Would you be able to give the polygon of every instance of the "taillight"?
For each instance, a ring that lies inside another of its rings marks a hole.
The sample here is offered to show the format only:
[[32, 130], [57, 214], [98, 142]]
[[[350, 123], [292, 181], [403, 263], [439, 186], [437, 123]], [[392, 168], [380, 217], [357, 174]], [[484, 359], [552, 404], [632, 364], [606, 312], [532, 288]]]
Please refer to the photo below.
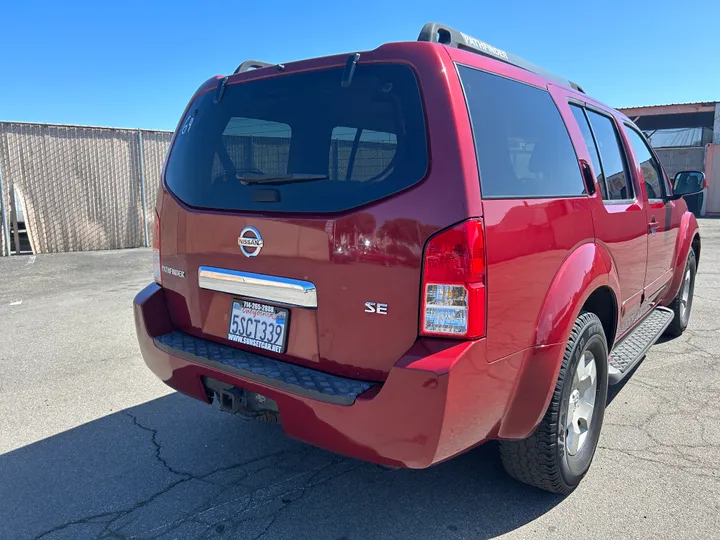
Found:
[[430, 238], [426, 244], [424, 252], [422, 294], [422, 334], [473, 339], [481, 337], [485, 334], [485, 302], [486, 268], [483, 225], [481, 219], [469, 219]]
[[162, 285], [161, 266], [161, 252], [160, 229], [160, 220], [156, 210], [155, 215], [153, 231], [153, 273], [155, 282]]

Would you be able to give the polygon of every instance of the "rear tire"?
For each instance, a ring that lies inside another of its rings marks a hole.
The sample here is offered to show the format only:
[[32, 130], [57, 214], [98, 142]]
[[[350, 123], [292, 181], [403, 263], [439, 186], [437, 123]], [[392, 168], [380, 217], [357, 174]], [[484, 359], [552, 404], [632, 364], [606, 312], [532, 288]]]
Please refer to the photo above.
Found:
[[554, 493], [567, 494], [575, 489], [590, 467], [596, 448], [604, 416], [608, 385], [608, 374], [607, 365], [608, 351], [606, 337], [600, 320], [594, 313], [584, 312], [578, 317], [571, 332], [554, 392], [546, 414], [534, 433], [528, 438], [518, 441], [500, 441], [499, 447], [501, 460], [507, 472], [517, 480]]
[[673, 311], [674, 315], [673, 320], [666, 330], [665, 335], [672, 337], [677, 337], [681, 335], [687, 327], [689, 320], [693, 299], [695, 278], [697, 270], [697, 266], [696, 255], [691, 248], [684, 271], [682, 283], [677, 295], [668, 307]]

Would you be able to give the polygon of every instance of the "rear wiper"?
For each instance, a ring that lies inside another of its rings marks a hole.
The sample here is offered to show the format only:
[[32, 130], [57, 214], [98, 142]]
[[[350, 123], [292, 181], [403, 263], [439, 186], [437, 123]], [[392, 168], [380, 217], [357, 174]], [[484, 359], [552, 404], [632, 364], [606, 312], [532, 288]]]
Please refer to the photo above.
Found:
[[236, 173], [236, 178], [246, 185], [255, 184], [285, 184], [325, 180], [329, 178], [327, 175], [307, 174], [292, 174], [280, 175], [260, 174]]

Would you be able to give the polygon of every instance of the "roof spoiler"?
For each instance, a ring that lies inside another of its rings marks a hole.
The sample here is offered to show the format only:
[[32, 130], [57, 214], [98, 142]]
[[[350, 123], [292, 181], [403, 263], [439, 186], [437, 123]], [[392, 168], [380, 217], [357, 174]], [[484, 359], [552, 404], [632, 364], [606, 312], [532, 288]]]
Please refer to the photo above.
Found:
[[433, 42], [479, 54], [488, 57], [510, 64], [572, 88], [580, 92], [585, 93], [579, 85], [521, 58], [450, 27], [437, 23], [430, 22], [424, 25], [418, 37], [418, 41]]

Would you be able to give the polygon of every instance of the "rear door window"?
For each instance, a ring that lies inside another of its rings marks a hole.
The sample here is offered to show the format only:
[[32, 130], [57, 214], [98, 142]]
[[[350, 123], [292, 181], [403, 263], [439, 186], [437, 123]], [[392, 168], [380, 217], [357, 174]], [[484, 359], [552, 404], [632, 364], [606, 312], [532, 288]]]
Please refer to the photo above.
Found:
[[279, 212], [338, 212], [372, 202], [410, 187], [423, 179], [429, 165], [423, 109], [417, 80], [409, 67], [391, 64], [357, 65], [351, 85], [341, 86], [343, 68], [268, 77], [227, 86], [219, 103], [214, 102], [215, 91], [201, 95], [192, 104], [176, 136], [166, 170], [166, 185], [182, 201], [193, 207], [226, 210], [255, 210]]
[[587, 113], [599, 152], [607, 188], [607, 200], [629, 200], [634, 198], [631, 180], [627, 172], [627, 168], [624, 154], [615, 124], [610, 118], [587, 108]]
[[585, 189], [578, 161], [567, 130], [557, 107], [547, 91], [499, 76], [465, 66], [457, 66], [464, 90], [473, 131], [481, 181], [482, 198], [518, 198], [583, 196]]
[[647, 193], [648, 199], [660, 199], [665, 195], [662, 168], [648, 147], [645, 141], [640, 134], [630, 127], [626, 127], [625, 131], [635, 154], [640, 165]]

